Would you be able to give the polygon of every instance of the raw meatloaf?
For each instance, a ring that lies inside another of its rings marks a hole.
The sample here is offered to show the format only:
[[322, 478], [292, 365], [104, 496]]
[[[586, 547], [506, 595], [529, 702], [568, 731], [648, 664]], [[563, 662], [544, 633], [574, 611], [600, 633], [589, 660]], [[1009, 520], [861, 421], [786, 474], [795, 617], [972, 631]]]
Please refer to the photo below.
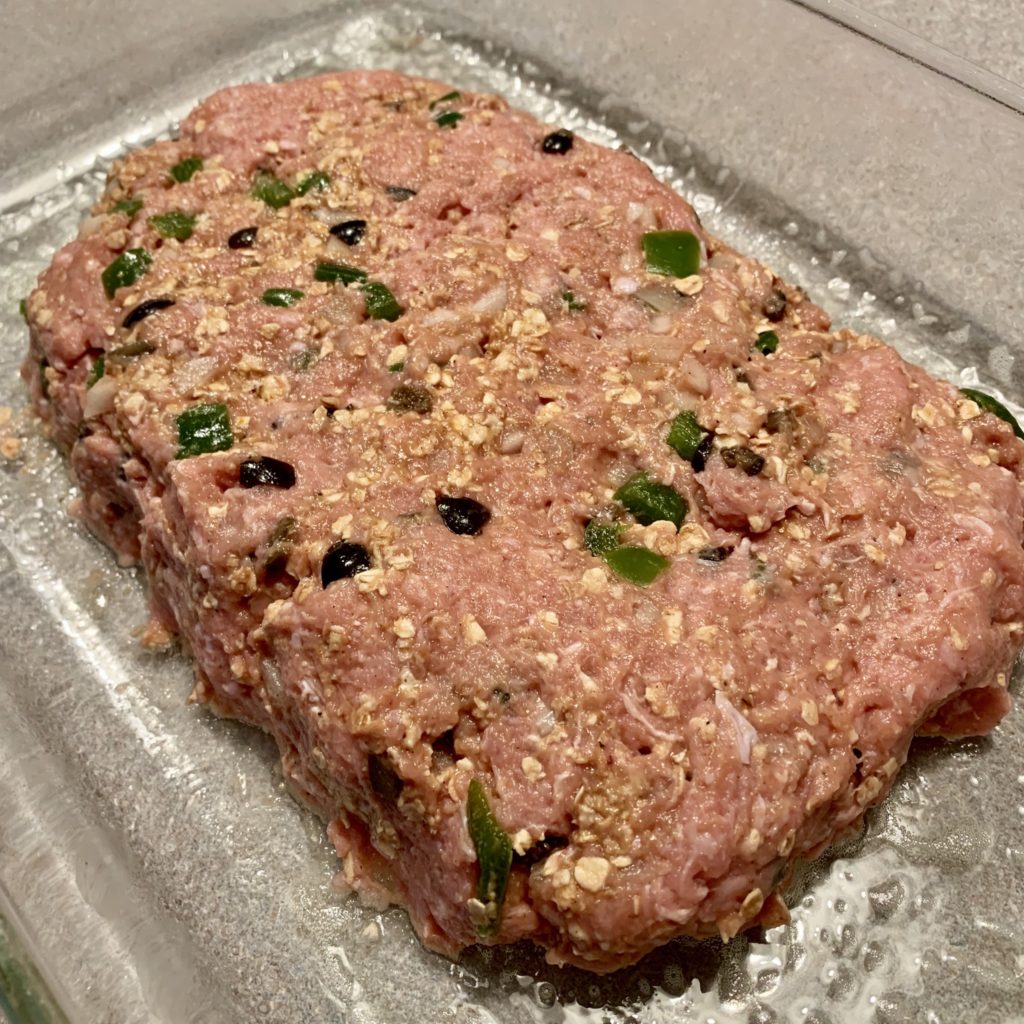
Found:
[[785, 917], [779, 894], [796, 858], [815, 856], [887, 793], [916, 733], [956, 736], [989, 731], [1008, 709], [1007, 682], [1024, 618], [1021, 447], [1009, 425], [872, 338], [840, 330], [800, 292], [708, 234], [691, 208], [628, 152], [607, 150], [508, 107], [503, 100], [389, 72], [353, 72], [221, 90], [186, 117], [179, 136], [121, 159], [81, 235], [58, 253], [26, 303], [32, 341], [24, 371], [39, 411], [70, 458], [86, 523], [127, 562], [141, 561], [149, 578], [154, 634], [178, 634], [195, 661], [195, 699], [271, 733], [293, 791], [328, 823], [345, 885], [372, 901], [403, 903], [427, 946], [453, 956], [470, 943], [533, 940], [555, 961], [605, 971], [630, 963], [675, 935], [733, 934]]

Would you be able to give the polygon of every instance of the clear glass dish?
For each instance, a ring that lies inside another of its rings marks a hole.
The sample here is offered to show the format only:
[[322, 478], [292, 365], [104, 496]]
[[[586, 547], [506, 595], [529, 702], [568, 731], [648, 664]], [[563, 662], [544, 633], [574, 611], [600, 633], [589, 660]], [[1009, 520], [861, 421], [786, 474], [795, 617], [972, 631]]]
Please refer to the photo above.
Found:
[[[324, 1022], [504, 1024], [568, 1021], [939, 1024], [1024, 1020], [1024, 715], [1018, 707], [986, 741], [918, 744], [892, 795], [859, 837], [803, 871], [791, 894], [792, 924], [728, 944], [675, 942], [629, 970], [604, 978], [546, 967], [535, 949], [471, 950], [456, 965], [423, 951], [400, 910], [377, 914], [331, 892], [335, 862], [320, 824], [286, 796], [269, 740], [184, 704], [191, 673], [185, 658], [147, 654], [134, 639], [145, 613], [141, 579], [117, 565], [69, 516], [67, 469], [27, 417], [17, 371], [26, 341], [17, 302], [96, 196], [113, 155], [167, 132], [192, 102], [223, 83], [357, 65], [389, 66], [503, 94], [517, 105], [607, 143], [625, 142], [691, 199], [712, 230], [802, 285], [841, 322], [874, 333], [942, 376], [989, 387], [1012, 404], [1024, 396], [1019, 329], [1024, 302], [1024, 101], [1016, 91], [901, 33], [858, 21], [850, 4], [747, 0], [575, 5], [464, 3], [441, 9], [264, 2], [215, 5], [186, 0], [141, 22], [118, 0], [103, 17], [119, 31], [75, 51], [20, 84], [34, 106], [10, 107], [0, 150], [0, 434], [17, 444], [0, 463], [0, 1009], [15, 1022]], [[94, 8], [67, 11], [66, 37], [98, 40]]]

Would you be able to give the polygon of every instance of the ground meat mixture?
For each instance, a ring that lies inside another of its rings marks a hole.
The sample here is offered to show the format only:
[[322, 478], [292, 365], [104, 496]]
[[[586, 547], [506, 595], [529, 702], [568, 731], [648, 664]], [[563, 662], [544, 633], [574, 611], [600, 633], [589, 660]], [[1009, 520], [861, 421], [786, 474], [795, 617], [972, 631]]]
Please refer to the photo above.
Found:
[[1007, 681], [1024, 619], [1022, 446], [1004, 421], [871, 338], [840, 330], [801, 292], [708, 234], [691, 208], [628, 152], [607, 150], [508, 107], [501, 99], [391, 72], [353, 72], [221, 90], [189, 114], [178, 137], [120, 159], [80, 236], [59, 251], [26, 303], [32, 341], [24, 372], [37, 408], [71, 461], [86, 523], [127, 562], [145, 566], [156, 632], [178, 634], [196, 662], [195, 699], [272, 734], [292, 790], [327, 821], [346, 885], [371, 901], [403, 903], [425, 944], [450, 956], [475, 942], [536, 941], [554, 962], [610, 971], [676, 935], [731, 935], [785, 917], [780, 896], [795, 858], [815, 856], [887, 793], [916, 733], [956, 736], [989, 731], [1008, 710]]

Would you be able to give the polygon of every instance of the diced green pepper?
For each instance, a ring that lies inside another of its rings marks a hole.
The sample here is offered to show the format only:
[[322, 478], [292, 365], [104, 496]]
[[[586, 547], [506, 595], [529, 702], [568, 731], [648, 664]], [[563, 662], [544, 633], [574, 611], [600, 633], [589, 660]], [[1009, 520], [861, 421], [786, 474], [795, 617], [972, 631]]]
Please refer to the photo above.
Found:
[[701, 248], [699, 240], [692, 232], [681, 230], [649, 231], [642, 236], [642, 245], [648, 270], [652, 273], [681, 278], [699, 273], [700, 268]]
[[567, 307], [570, 312], [580, 312], [586, 310], [587, 306], [586, 302], [576, 298], [573, 292], [568, 290], [562, 292], [561, 296]]
[[493, 813], [483, 786], [477, 779], [472, 779], [469, 785], [466, 812], [467, 829], [475, 850], [479, 867], [479, 877], [477, 887], [477, 897], [485, 909], [484, 919], [477, 924], [477, 932], [482, 938], [492, 935], [498, 930], [513, 854], [512, 843]]
[[393, 363], [387, 366], [388, 371], [394, 373], [399, 373], [404, 369], [405, 363], [401, 361]]
[[461, 92], [454, 90], [433, 100], [429, 105], [429, 109], [433, 110], [438, 106], [445, 103], [455, 102], [461, 99]]
[[188, 181], [199, 171], [203, 169], [203, 159], [197, 156], [191, 156], [183, 159], [171, 167], [168, 173], [172, 180], [178, 183], [184, 183]]
[[688, 511], [687, 502], [674, 488], [651, 480], [645, 472], [638, 472], [630, 477], [614, 494], [614, 498], [625, 506], [642, 525], [649, 525], [657, 521], [670, 521], [679, 529]]
[[367, 316], [372, 319], [381, 319], [393, 322], [399, 318], [404, 311], [391, 292], [383, 283], [369, 280], [364, 270], [345, 264], [329, 262], [320, 262], [315, 266], [314, 279], [330, 283], [357, 284], [362, 288]]
[[618, 547], [604, 554], [604, 558], [613, 571], [628, 581], [640, 586], [648, 586], [671, 564], [669, 559], [643, 547]]
[[687, 410], [678, 413], [672, 422], [666, 441], [682, 458], [688, 461], [692, 461], [702, 441], [708, 432], [701, 427], [692, 411]]
[[129, 198], [118, 201], [111, 209], [111, 213], [124, 213], [130, 220], [136, 215], [143, 206], [143, 201], [138, 198]]
[[966, 387], [959, 389], [961, 393], [972, 400], [983, 410], [993, 414], [1011, 426], [1015, 435], [1019, 438], [1024, 439], [1024, 433], [1019, 423], [1010, 411], [1000, 402], [990, 395], [975, 389]]
[[319, 262], [316, 266], [314, 272], [314, 278], [319, 281], [331, 283], [342, 283], [346, 285], [365, 282], [369, 279], [367, 273], [361, 269], [350, 265], [332, 262]]
[[28, 320], [27, 302], [24, 298], [19, 301], [19, 312], [22, 318], [27, 324]]
[[119, 288], [132, 285], [149, 270], [152, 263], [152, 258], [146, 250], [141, 248], [133, 248], [126, 251], [117, 257], [101, 274], [101, 279], [107, 298], [112, 299]]
[[286, 183], [280, 180], [269, 171], [258, 171], [254, 177], [250, 193], [255, 198], [262, 201], [274, 209], [280, 209], [289, 204], [296, 196], [296, 191]]
[[190, 407], [181, 413], [176, 419], [179, 446], [175, 458], [180, 459], [226, 450], [232, 448], [233, 438], [229, 412], [224, 403], [205, 403]]
[[584, 532], [584, 545], [591, 554], [599, 556], [604, 555], [618, 547], [623, 529], [622, 524], [592, 520], [586, 526]]
[[295, 190], [299, 196], [305, 195], [312, 190], [323, 191], [327, 189], [331, 182], [330, 176], [325, 172], [318, 170], [310, 173], [300, 180]]
[[304, 297], [305, 293], [298, 289], [284, 288], [272, 288], [264, 291], [261, 297], [263, 303], [270, 306], [281, 307], [290, 307]]
[[91, 367], [86, 380], [86, 389], [93, 387], [104, 375], [105, 371], [105, 356], [101, 353]]
[[367, 316], [372, 319], [380, 319], [393, 322], [399, 318], [404, 311], [388, 288], [382, 283], [375, 281], [369, 281], [362, 285], [366, 312]]
[[449, 111], [440, 112], [433, 119], [439, 128], [454, 128], [456, 124], [464, 118], [463, 114], [457, 111]]
[[154, 215], [148, 218], [148, 222], [161, 237], [167, 239], [174, 239], [183, 242], [191, 237], [196, 220], [196, 215], [178, 211], [171, 211], [166, 213]]
[[780, 340], [776, 332], [772, 330], [765, 330], [758, 333], [754, 346], [758, 351], [765, 355], [773, 354], [777, 349]]

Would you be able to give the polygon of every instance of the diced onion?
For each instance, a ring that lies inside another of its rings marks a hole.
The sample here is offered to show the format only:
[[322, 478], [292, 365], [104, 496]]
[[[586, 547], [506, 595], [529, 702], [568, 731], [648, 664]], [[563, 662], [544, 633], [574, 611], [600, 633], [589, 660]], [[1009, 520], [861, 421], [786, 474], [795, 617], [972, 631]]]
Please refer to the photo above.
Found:
[[211, 378], [218, 368], [219, 364], [217, 357], [207, 356], [192, 359], [180, 366], [175, 372], [173, 378], [175, 386], [181, 394], [187, 394]]
[[524, 431], [520, 429], [503, 430], [499, 443], [499, 449], [502, 454], [516, 454], [522, 451], [526, 435]]
[[443, 307], [439, 307], [428, 311], [422, 316], [422, 325], [431, 327], [446, 323], [451, 323], [459, 320], [459, 315], [452, 310]]
[[643, 302], [656, 312], [663, 314], [669, 314], [682, 308], [685, 301], [674, 288], [659, 284], [647, 284], [637, 289], [634, 293], [635, 298]]
[[104, 225], [108, 215], [95, 215], [86, 218], [79, 226], [79, 238], [87, 238], [97, 233]]
[[308, 211], [315, 218], [326, 225], [331, 226], [356, 218], [357, 214], [351, 211], [342, 209], [336, 209], [325, 207], [315, 207]]
[[647, 204], [635, 202], [630, 202], [627, 206], [626, 214], [627, 220], [631, 223], [636, 223], [646, 229], [651, 229], [657, 226], [657, 217], [653, 209]]
[[506, 281], [502, 281], [482, 295], [472, 304], [471, 308], [474, 313], [484, 315], [497, 315], [503, 311], [507, 302], [508, 288]]
[[103, 376], [87, 390], [83, 404], [83, 417], [88, 420], [100, 416], [113, 410], [115, 397], [118, 390], [118, 384], [115, 378], [107, 376]]

